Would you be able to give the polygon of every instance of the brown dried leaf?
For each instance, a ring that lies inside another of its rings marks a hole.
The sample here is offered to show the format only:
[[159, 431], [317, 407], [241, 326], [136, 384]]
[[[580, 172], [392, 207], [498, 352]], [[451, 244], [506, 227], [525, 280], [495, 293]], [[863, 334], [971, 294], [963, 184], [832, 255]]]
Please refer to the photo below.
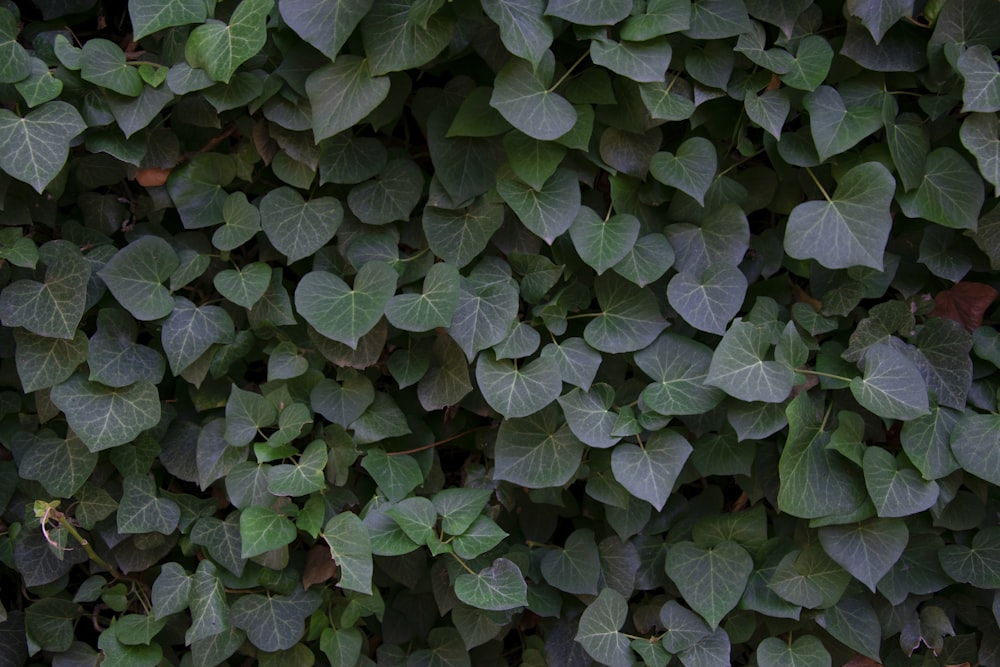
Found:
[[307, 590], [314, 584], [323, 583], [333, 578], [337, 573], [337, 566], [328, 547], [317, 543], [308, 552], [302, 579], [303, 588]]
[[953, 288], [939, 292], [934, 298], [934, 307], [928, 316], [947, 318], [959, 323], [970, 332], [982, 325], [983, 315], [998, 295], [998, 291], [989, 285], [972, 282], [959, 282]]
[[155, 187], [164, 185], [171, 172], [171, 168], [145, 168], [143, 169], [138, 169], [136, 173], [136, 180], [142, 187]]
[[882, 664], [860, 654], [855, 654], [854, 658], [848, 662], [844, 664], [844, 667], [882, 667]]

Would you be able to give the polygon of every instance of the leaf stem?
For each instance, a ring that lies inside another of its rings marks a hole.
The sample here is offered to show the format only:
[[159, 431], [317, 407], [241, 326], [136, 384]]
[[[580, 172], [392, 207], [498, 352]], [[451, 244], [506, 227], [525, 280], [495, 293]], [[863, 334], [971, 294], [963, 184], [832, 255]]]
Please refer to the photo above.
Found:
[[474, 576], [478, 576], [478, 574], [467, 565], [463, 559], [462, 559], [453, 552], [448, 552], [468, 573]]
[[830, 196], [814, 174], [810, 168], [806, 167], [806, 171], [809, 175], [815, 184], [819, 189], [827, 201], [830, 202], [832, 201]]
[[563, 318], [567, 320], [578, 319], [596, 317], [601, 315], [604, 313], [577, 313], [579, 314], [569, 315]]
[[388, 456], [404, 455], [409, 454], [418, 453], [455, 440], [467, 435], [475, 432], [497, 428], [494, 424], [480, 426], [466, 430], [443, 439], [432, 443], [408, 450], [392, 452], [387, 453]]
[[734, 163], [718, 173], [715, 178], [716, 181], [729, 172], [767, 151], [763, 148], [747, 157]]
[[123, 579], [124, 575], [98, 555], [90, 544], [78, 531], [67, 516], [56, 509], [54, 505], [48, 505], [43, 516], [41, 517], [44, 530], [44, 523], [50, 519], [54, 520], [74, 538], [83, 548], [90, 560], [107, 571], [116, 579]]
[[552, 93], [568, 78], [573, 71], [588, 55], [589, 51], [584, 51], [581, 55], [567, 70], [560, 78], [557, 82], [545, 91], [547, 93]]
[[793, 371], [800, 373], [840, 380], [846, 382], [851, 382], [851, 378], [809, 369], [797, 368]]

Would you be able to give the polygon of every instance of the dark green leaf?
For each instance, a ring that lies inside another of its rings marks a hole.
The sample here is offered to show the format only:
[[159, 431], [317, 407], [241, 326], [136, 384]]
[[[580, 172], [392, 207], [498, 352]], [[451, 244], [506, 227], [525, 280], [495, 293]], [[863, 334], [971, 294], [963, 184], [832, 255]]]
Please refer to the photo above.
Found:
[[84, 374], [78, 373], [65, 382], [53, 388], [51, 392], [51, 400], [65, 415], [70, 426], [80, 437], [89, 449], [94, 452], [128, 443], [136, 438], [143, 431], [154, 427], [160, 422], [160, 405], [158, 393], [155, 386], [148, 382], [141, 381], [123, 388], [111, 388], [87, 380]]
[[353, 287], [349, 287], [336, 275], [322, 271], [314, 271], [307, 274], [300, 280], [295, 292], [296, 308], [306, 321], [325, 337], [344, 343], [354, 349], [362, 336], [372, 329], [384, 313], [385, 307], [395, 290], [397, 273], [385, 262], [367, 262], [355, 277]]
[[368, 60], [354, 55], [342, 55], [332, 64], [325, 65], [311, 73], [306, 81], [306, 89], [312, 111], [312, 129], [317, 142], [349, 129], [376, 109], [389, 94], [390, 82], [388, 77], [374, 77], [370, 71]]
[[701, 137], [693, 137], [680, 145], [675, 154], [664, 152], [655, 154], [650, 163], [650, 171], [653, 177], [664, 184], [679, 189], [704, 205], [704, 196], [716, 175], [717, 161], [715, 148], [710, 141]]
[[411, 3], [405, 0], [375, 0], [371, 9], [362, 21], [360, 30], [371, 72], [376, 75], [418, 67], [429, 62], [449, 44], [454, 27], [454, 21], [449, 13], [436, 13], [424, 22], [416, 21], [410, 16]]
[[330, 548], [331, 555], [341, 568], [339, 586], [346, 590], [351, 590], [370, 595], [372, 591], [372, 576], [373, 570], [371, 541], [367, 529], [355, 513], [343, 512], [330, 519], [324, 527], [323, 536]]
[[162, 318], [171, 313], [175, 304], [174, 299], [163, 284], [181, 264], [176, 253], [167, 241], [155, 236], [145, 236], [133, 242], [115, 254], [98, 274], [118, 301], [123, 306], [137, 319], [145, 321]]
[[779, 362], [765, 359], [771, 344], [771, 334], [768, 327], [754, 324], [737, 318], [729, 328], [712, 357], [705, 383], [720, 388], [731, 396], [746, 401], [783, 402], [788, 396], [793, 384], [793, 373], [791, 368]]
[[297, 191], [286, 186], [269, 191], [260, 202], [261, 226], [275, 248], [286, 255], [290, 263], [311, 256], [333, 238], [343, 219], [343, 209], [339, 201], [331, 197], [321, 197], [305, 201]]
[[529, 417], [504, 420], [501, 424], [497, 436], [495, 459], [494, 479], [507, 481], [530, 488], [540, 488], [563, 485], [573, 476], [579, 465], [584, 446], [572, 433], [566, 424], [559, 425], [559, 409], [550, 405]]
[[659, 511], [662, 510], [686, 461], [693, 450], [690, 444], [682, 435], [670, 430], [656, 431], [642, 446], [626, 443], [618, 444], [612, 452], [612, 467], [616, 480], [633, 495], [647, 501]]
[[890, 343], [882, 342], [869, 347], [864, 356], [864, 375], [861, 379], [856, 377], [851, 380], [851, 392], [861, 405], [882, 417], [893, 419], [912, 419], [928, 413], [929, 407], [926, 386], [914, 364]]
[[295, 526], [289, 518], [268, 508], [251, 506], [243, 510], [240, 515], [241, 558], [251, 558], [290, 544], [295, 539], [297, 532]]
[[501, 39], [508, 50], [513, 54], [530, 62], [537, 67], [553, 40], [552, 28], [544, 15], [546, 4], [545, 0], [483, 0], [483, 9], [489, 18], [499, 27]]
[[634, 663], [628, 637], [619, 631], [628, 616], [628, 605], [626, 599], [619, 593], [610, 588], [605, 588], [595, 600], [586, 608], [581, 616], [577, 633], [574, 638], [586, 651], [589, 656], [603, 664], [613, 667], [626, 667]]
[[745, 297], [747, 286], [746, 276], [737, 268], [726, 264], [712, 264], [700, 275], [684, 272], [677, 273], [669, 283], [667, 293], [670, 304], [686, 322], [700, 330], [721, 335], [725, 334], [728, 324], [739, 311]]
[[713, 547], [706, 549], [689, 542], [678, 542], [668, 550], [665, 567], [668, 575], [680, 591], [686, 602], [705, 619], [712, 628], [717, 628], [723, 617], [734, 608], [742, 595], [753, 567], [753, 561], [749, 554], [735, 542], [723, 541]]
[[132, 24], [134, 33], [133, 38], [137, 40], [163, 29], [187, 24], [204, 22], [206, 18], [206, 3], [202, 0], [167, 0], [163, 2], [149, 2], [145, 0], [129, 0], [129, 14]]
[[917, 189], [900, 195], [897, 199], [906, 217], [923, 218], [954, 229], [975, 229], [984, 199], [984, 189], [982, 180], [976, 172], [958, 152], [950, 148], [938, 148], [927, 155], [924, 177]]
[[540, 189], [535, 189], [517, 180], [500, 180], [497, 184], [497, 191], [504, 200], [513, 210], [524, 225], [550, 245], [572, 225], [580, 210], [580, 191], [576, 176], [573, 172], [559, 168], [543, 185]]
[[513, 59], [499, 73], [494, 83], [494, 91], [490, 103], [507, 121], [530, 137], [540, 140], [553, 140], [567, 134], [577, 122], [577, 112], [567, 100], [554, 92], [538, 77], [539, 73], [525, 60]]
[[988, 47], [977, 44], [964, 51], [957, 61], [957, 69], [964, 79], [963, 98], [963, 112], [978, 112], [991, 113], [1000, 110], [1000, 71], [998, 71], [997, 63]]
[[661, 314], [655, 298], [650, 292], [641, 290], [631, 283], [612, 273], [595, 279], [595, 292], [602, 311], [585, 327], [584, 336], [585, 341], [598, 351], [614, 353], [635, 351], [650, 345], [667, 325]]
[[252, 644], [263, 651], [276, 651], [291, 648], [300, 640], [304, 633], [304, 621], [321, 603], [320, 595], [314, 591], [305, 592], [299, 587], [291, 595], [255, 594], [241, 596], [232, 606], [230, 616], [232, 625], [245, 631]]
[[266, 42], [266, 25], [267, 15], [273, 7], [273, 0], [242, 0], [230, 17], [228, 25], [220, 22], [206, 23], [197, 27], [191, 32], [185, 47], [185, 57], [191, 65], [205, 70], [214, 80], [228, 83], [239, 66], [258, 53]]
[[1000, 137], [998, 137], [998, 120], [994, 114], [973, 113], [967, 116], [961, 127], [960, 134], [961, 142], [965, 147], [976, 159], [980, 172], [985, 180], [994, 186], [995, 195], [1000, 193]]
[[332, 60], [336, 59], [339, 52], [362, 19], [372, 7], [373, 0], [357, 0], [328, 4], [311, 2], [307, 0], [279, 0], [279, 9], [284, 22], [301, 37]]
[[906, 548], [909, 532], [905, 523], [900, 519], [885, 519], [877, 518], [853, 524], [841, 526], [828, 526], [819, 529], [819, 538], [824, 550], [840, 565], [874, 592], [878, 582], [891, 568]]
[[798, 636], [794, 641], [785, 641], [774, 637], [770, 637], [764, 640], [758, 645], [756, 653], [757, 663], [762, 667], [831, 667], [831, 656], [819, 639], [810, 635]]
[[499, 611], [527, 606], [527, 588], [524, 577], [516, 564], [505, 558], [498, 558], [488, 567], [475, 574], [463, 574], [455, 579], [455, 595], [464, 602], [479, 609]]
[[520, 366], [504, 361], [497, 361], [493, 355], [486, 353], [479, 356], [476, 368], [476, 381], [488, 404], [506, 418], [525, 417], [539, 411], [557, 398], [562, 388], [561, 374], [555, 361], [544, 357]]

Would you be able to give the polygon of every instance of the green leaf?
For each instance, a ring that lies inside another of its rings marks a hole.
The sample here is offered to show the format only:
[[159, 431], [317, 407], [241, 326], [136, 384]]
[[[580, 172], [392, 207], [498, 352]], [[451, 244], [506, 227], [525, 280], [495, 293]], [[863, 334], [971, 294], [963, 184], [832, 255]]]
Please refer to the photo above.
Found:
[[803, 518], [815, 518], [852, 512], [866, 499], [867, 494], [859, 475], [842, 456], [828, 447], [831, 437], [818, 405], [805, 393], [801, 393], [791, 402], [786, 411], [790, 431], [778, 467], [780, 483], [778, 506], [784, 512]]
[[967, 411], [957, 422], [951, 432], [950, 445], [951, 451], [961, 467], [968, 472], [993, 484], [1000, 484], [1000, 417], [993, 414], [978, 414]]
[[18, 30], [18, 18], [6, 7], [0, 10], [0, 64], [0, 83], [14, 83], [20, 81], [29, 75], [31, 70], [30, 57], [22, 45], [17, 42]]
[[593, 531], [586, 529], [578, 529], [569, 535], [563, 548], [550, 549], [541, 560], [541, 571], [546, 581], [556, 588], [572, 594], [593, 595], [597, 593], [601, 570], [599, 553]]
[[496, 360], [495, 356], [485, 352], [479, 356], [476, 368], [476, 380], [486, 402], [494, 409], [506, 418], [525, 417], [537, 412], [554, 401], [558, 397], [562, 387], [561, 375], [556, 362], [547, 357], [539, 358], [522, 366], [509, 362]]
[[870, 447], [865, 450], [863, 467], [866, 485], [879, 517], [904, 517], [922, 512], [933, 506], [938, 500], [939, 488], [936, 482], [923, 480], [917, 471], [908, 467], [898, 468], [896, 459], [887, 451], [878, 447]]
[[377, 75], [419, 67], [431, 61], [449, 44], [454, 28], [454, 20], [449, 13], [436, 13], [424, 22], [416, 21], [410, 16], [411, 3], [406, 0], [375, 0], [372, 8], [361, 22], [361, 35], [372, 74]]
[[191, 66], [205, 70], [216, 81], [228, 83], [239, 66], [257, 54], [265, 44], [267, 16], [273, 6], [273, 0], [242, 0], [230, 17], [228, 25], [215, 21], [205, 23], [192, 30], [185, 46], [185, 58]]
[[333, 238], [343, 219], [343, 209], [339, 201], [331, 197], [319, 197], [306, 202], [296, 190], [285, 186], [267, 192], [261, 201], [260, 208], [262, 228], [274, 247], [287, 256], [289, 263], [311, 256]]
[[929, 412], [929, 406], [926, 386], [919, 372], [910, 360], [889, 342], [873, 344], [866, 352], [864, 359], [864, 375], [861, 379], [856, 377], [851, 380], [851, 392], [861, 405], [879, 416], [891, 419], [913, 419]]
[[489, 490], [464, 487], [445, 488], [435, 494], [432, 499], [435, 509], [441, 518], [441, 530], [451, 535], [459, 535], [466, 532], [485, 507], [492, 494]]
[[331, 666], [336, 667], [354, 666], [361, 656], [364, 643], [364, 635], [356, 628], [335, 629], [328, 627], [323, 629], [320, 639], [320, 648], [327, 657]]
[[268, 492], [278, 496], [304, 496], [321, 491], [326, 488], [326, 483], [324, 471], [328, 461], [327, 444], [322, 440], [314, 440], [303, 451], [296, 463], [292, 464], [279, 464], [272, 467], [267, 471], [268, 485]]
[[559, 409], [552, 404], [525, 418], [508, 419], [501, 422], [496, 441], [494, 478], [530, 488], [541, 488], [564, 485], [573, 476], [579, 466], [584, 446], [572, 433], [567, 425], [559, 423]]
[[47, 430], [43, 430], [34, 436], [33, 442], [21, 456], [18, 466], [19, 477], [40, 482], [47, 492], [56, 498], [71, 498], [89, 478], [97, 463], [98, 455], [88, 449], [78, 437], [72, 435], [62, 438]]
[[419, 545], [424, 545], [435, 539], [437, 535], [435, 531], [437, 515], [432, 502], [426, 498], [418, 496], [413, 496], [402, 499], [386, 510], [386, 514], [392, 518], [412, 541]]
[[749, 118], [764, 129], [776, 139], [780, 139], [781, 133], [790, 110], [790, 103], [787, 95], [783, 90], [767, 90], [759, 95], [753, 92], [748, 92], [744, 101], [745, 109]]
[[120, 642], [117, 637], [117, 624], [113, 621], [111, 625], [100, 634], [97, 643], [103, 657], [101, 664], [107, 667], [155, 667], [163, 658], [163, 650], [159, 644], [132, 646]]
[[406, 455], [388, 455], [382, 448], [371, 448], [361, 462], [362, 467], [369, 472], [373, 479], [390, 502], [398, 502], [405, 498], [411, 491], [422, 483], [424, 478], [423, 473], [413, 457]]
[[64, 381], [71, 376], [80, 364], [87, 360], [88, 349], [86, 336], [79, 330], [72, 339], [50, 338], [36, 335], [18, 328], [14, 334], [17, 345], [15, 359], [22, 390], [26, 393], [50, 387]]
[[[930, 139], [926, 128], [916, 121], [916, 117], [908, 116], [904, 119], [902, 115], [898, 121], [893, 119], [895, 108], [885, 119], [885, 139], [898, 175], [906, 191], [912, 190], [920, 185], [924, 176], [926, 156], [930, 151]], [[888, 96], [883, 109], [892, 104], [893, 100]]]
[[623, 258], [612, 268], [616, 273], [641, 287], [657, 280], [670, 268], [674, 260], [674, 251], [669, 241], [662, 234], [654, 233], [639, 237]]
[[15, 83], [14, 87], [22, 96], [29, 107], [35, 107], [57, 98], [63, 90], [63, 82], [54, 76], [54, 73], [49, 71], [48, 66], [40, 58], [30, 57], [30, 63], [31, 71], [28, 77]]
[[890, 208], [896, 182], [886, 168], [879, 163], [867, 162], [854, 167], [843, 175], [834, 194], [825, 201], [809, 201], [798, 205], [792, 211], [785, 234], [784, 247], [789, 256], [798, 259], [814, 259], [827, 268], [838, 269], [864, 265], [882, 271], [884, 250], [892, 223]]
[[672, 121], [679, 121], [686, 120], [691, 117], [695, 110], [696, 106], [691, 98], [690, 86], [675, 76], [668, 82], [644, 83], [640, 85], [640, 95], [643, 102], [652, 118], [659, 120]]
[[616, 444], [621, 438], [612, 434], [618, 416], [610, 410], [614, 397], [614, 391], [609, 385], [599, 384], [592, 387], [587, 391], [577, 388], [557, 398], [572, 432], [585, 444], [597, 448], [609, 448]]
[[717, 628], [722, 618], [734, 608], [741, 597], [753, 568], [753, 560], [743, 548], [734, 542], [726, 540], [706, 549], [689, 542], [679, 542], [671, 546], [667, 553], [665, 566], [667, 574], [678, 588], [685, 600], [713, 629]]
[[295, 290], [295, 305], [300, 315], [322, 335], [355, 349], [360, 338], [374, 327], [384, 313], [385, 307], [395, 291], [397, 273], [385, 262], [373, 261], [365, 264], [355, 277], [353, 287], [349, 287], [339, 277], [324, 271], [313, 271], [302, 277]]
[[90, 39], [84, 43], [80, 60], [81, 76], [84, 80], [99, 86], [130, 97], [136, 97], [142, 92], [143, 82], [136, 68], [127, 65], [124, 52], [114, 43], [104, 39]]
[[346, 590], [351, 590], [368, 595], [372, 595], [372, 583], [373, 567], [371, 539], [367, 529], [355, 513], [343, 512], [331, 518], [324, 527], [323, 536], [330, 548], [331, 555], [340, 567], [340, 579], [337, 585]]
[[352, 127], [376, 109], [389, 95], [390, 82], [388, 77], [376, 77], [370, 72], [368, 59], [353, 55], [341, 55], [334, 63], [323, 66], [311, 73], [306, 80], [306, 90], [312, 111], [312, 130], [317, 142], [340, 133]]
[[234, 447], [240, 447], [250, 444], [259, 433], [261, 429], [273, 425], [277, 418], [277, 412], [273, 404], [264, 397], [257, 393], [249, 391], [243, 391], [232, 384], [229, 396], [225, 404], [225, 440]]
[[540, 356], [552, 358], [558, 364], [563, 381], [579, 387], [585, 391], [589, 390], [602, 360], [601, 355], [591, 348], [581, 338], [568, 338], [556, 343], [547, 344], [543, 349]]
[[726, 332], [727, 326], [741, 308], [747, 289], [746, 277], [738, 268], [727, 264], [712, 264], [700, 275], [684, 272], [677, 273], [669, 283], [667, 293], [670, 304], [684, 320], [699, 330], [722, 335]]
[[810, 129], [820, 160], [824, 161], [831, 156], [844, 152], [866, 137], [882, 127], [881, 111], [877, 108], [864, 106], [848, 107], [840, 93], [835, 89], [826, 85], [818, 87], [804, 98], [804, 105], [810, 116]]
[[850, 575], [828, 556], [819, 545], [814, 543], [800, 551], [792, 551], [784, 556], [775, 569], [768, 586], [784, 599], [794, 604], [812, 608], [833, 606], [839, 601], [851, 579]]
[[250, 506], [241, 511], [239, 524], [241, 540], [241, 558], [251, 558], [288, 545], [294, 540], [297, 534], [296, 527], [289, 518], [269, 508]]
[[180, 517], [180, 509], [176, 503], [169, 499], [158, 497], [156, 483], [152, 478], [145, 475], [129, 475], [123, 478], [123, 491], [117, 513], [117, 527], [119, 532], [124, 534], [157, 532], [167, 536], [177, 528]]
[[90, 450], [94, 452], [118, 446], [132, 441], [143, 431], [154, 427], [159, 423], [161, 414], [158, 392], [152, 383], [141, 381], [124, 388], [111, 388], [87, 380], [85, 374], [79, 373], [51, 390], [51, 400], [66, 416], [68, 424], [79, 436]]
[[643, 390], [641, 398], [647, 407], [663, 415], [680, 415], [699, 414], [712, 410], [725, 396], [720, 389], [704, 384], [711, 363], [712, 353], [709, 348], [689, 338], [666, 333], [660, 336], [653, 344], [634, 355], [635, 364], [654, 381]]
[[279, 8], [282, 20], [304, 40], [320, 51], [331, 60], [336, 60], [339, 52], [362, 19], [372, 7], [373, 0], [353, 0], [346, 2], [328, 3], [316, 3], [309, 0], [279, 0]]
[[872, 36], [876, 44], [880, 42], [887, 31], [900, 19], [912, 15], [914, 7], [914, 0], [848, 0], [847, 9], [851, 15], [859, 19]]
[[516, 564], [507, 558], [497, 558], [490, 566], [481, 570], [476, 574], [462, 574], [457, 577], [454, 584], [456, 597], [463, 602], [478, 609], [501, 611], [528, 606], [527, 586], [523, 575]]
[[962, 112], [978, 112], [989, 113], [1000, 111], [1000, 72], [989, 47], [979, 44], [971, 46], [962, 53], [957, 62], [957, 69], [964, 79]]
[[621, 28], [621, 37], [628, 40], [639, 41], [689, 29], [690, 25], [691, 4], [689, 0], [650, 0], [645, 7], [645, 14], [634, 14], [625, 20]]
[[547, 87], [539, 77], [541, 72], [534, 69], [528, 61], [514, 58], [500, 71], [494, 82], [494, 91], [489, 103], [513, 126], [532, 138], [545, 141], [556, 139], [568, 133], [577, 122], [577, 112], [567, 100]]
[[769, 327], [753, 324], [737, 318], [725, 334], [712, 357], [705, 383], [720, 388], [731, 396], [744, 401], [783, 402], [791, 391], [794, 379], [792, 369], [780, 362], [764, 360], [771, 346], [771, 333]]
[[88, 126], [74, 107], [63, 101], [51, 101], [37, 107], [22, 118], [7, 109], [0, 109], [0, 169], [15, 178], [29, 184], [40, 194], [59, 173], [66, 162], [71, 141]]
[[172, 170], [167, 182], [167, 190], [177, 209], [185, 228], [196, 229], [211, 226], [225, 222], [225, 205], [231, 195], [224, 189], [236, 176], [236, 165], [231, 157], [216, 152], [194, 156], [185, 166]]
[[458, 306], [453, 317], [449, 334], [461, 347], [470, 362], [476, 352], [493, 346], [503, 341], [516, 319], [519, 303], [517, 287], [510, 278], [508, 266], [482, 260], [462, 282]]
[[592, 40], [590, 47], [591, 58], [594, 63], [631, 80], [639, 82], [660, 82], [664, 79], [672, 57], [671, 43], [665, 38], [655, 38], [647, 41], [637, 42]]
[[209, 561], [202, 561], [191, 578], [190, 604], [192, 619], [192, 623], [185, 633], [185, 642], [189, 644], [215, 636], [225, 631], [229, 626], [229, 610], [226, 604], [224, 586], [216, 575], [216, 567]]
[[710, 634], [711, 630], [699, 616], [683, 606], [676, 600], [669, 600], [662, 605], [659, 612], [660, 623], [664, 630], [661, 640], [664, 649], [671, 653], [678, 653], [687, 649]]
[[[458, 118], [449, 109], [441, 108], [433, 111], [427, 121], [427, 132], [428, 146], [435, 171], [435, 175], [454, 202], [462, 203], [470, 201], [491, 189], [495, 183], [497, 171], [505, 157], [499, 141], [491, 136], [487, 138], [476, 136], [459, 136], [454, 130]], [[468, 98], [462, 108], [472, 99], [482, 98], [482, 109], [480, 113], [495, 116], [505, 130], [509, 126], [488, 104], [486, 97], [491, 93], [488, 88], [476, 88], [483, 94]], [[482, 116], [477, 116], [472, 123], [477, 123]]]
[[704, 205], [704, 196], [715, 177], [717, 166], [717, 160], [715, 148], [709, 140], [701, 137], [692, 137], [681, 144], [675, 153], [661, 152], [654, 155], [650, 163], [650, 173], [657, 180], [664, 184], [678, 189]]
[[313, 410], [331, 422], [346, 428], [360, 417], [374, 401], [375, 397], [374, 387], [366, 377], [359, 373], [348, 373], [339, 383], [327, 378], [320, 380], [313, 388], [310, 395], [310, 400]]
[[809, 35], [800, 41], [789, 71], [781, 76], [782, 82], [789, 86], [802, 90], [813, 91], [825, 80], [830, 68], [834, 54], [833, 50], [825, 39], [818, 35]]
[[195, 23], [203, 23], [206, 18], [206, 3], [202, 0], [166, 0], [162, 2], [150, 2], [146, 0], [129, 0], [129, 14], [134, 32], [133, 39], [137, 41], [160, 30], [167, 28]]
[[563, 169], [557, 169], [541, 188], [537, 190], [520, 181], [509, 179], [497, 181], [497, 191], [517, 215], [524, 225], [550, 245], [572, 225], [580, 209], [580, 191], [576, 176], [573, 172]]
[[502, 529], [491, 519], [485, 516], [478, 516], [471, 526], [460, 535], [456, 536], [452, 542], [455, 554], [465, 559], [472, 559], [481, 556], [494, 548], [508, 536], [507, 532]]
[[389, 161], [384, 169], [374, 179], [360, 184], [352, 188], [348, 195], [348, 204], [351, 210], [363, 223], [371, 225], [382, 225], [399, 220], [407, 220], [422, 195], [424, 179], [419, 167], [412, 160], [401, 158]]
[[[226, 198], [223, 208], [223, 226], [215, 230], [212, 237], [212, 244], [220, 250], [226, 251], [235, 249], [252, 239], [261, 228], [261, 222], [260, 213], [257, 208], [248, 202], [245, 194], [241, 192], [234, 192]], [[273, 190], [267, 194], [273, 194]]]
[[928, 414], [904, 423], [900, 435], [901, 444], [909, 459], [920, 472], [924, 479], [935, 480], [946, 476], [960, 467], [948, 442], [953, 428], [962, 415], [956, 411], [932, 405]]
[[181, 264], [176, 253], [167, 241], [155, 236], [145, 236], [134, 241], [116, 253], [98, 273], [117, 301], [137, 319], [143, 321], [159, 319], [170, 314], [175, 305], [174, 299], [163, 284]]
[[878, 582], [891, 568], [906, 548], [909, 532], [905, 523], [900, 519], [888, 519], [877, 518], [845, 526], [827, 526], [819, 529], [819, 537], [823, 548], [831, 558], [874, 592]]
[[970, 546], [952, 544], [942, 547], [938, 553], [940, 563], [945, 572], [956, 581], [969, 584], [981, 589], [997, 588], [1000, 584], [1000, 529], [992, 526], [980, 530], [973, 538]]
[[1000, 123], [994, 114], [973, 113], [968, 115], [962, 125], [960, 132], [960, 138], [963, 145], [976, 159], [980, 172], [985, 180], [994, 186], [994, 196], [1000, 196], [1000, 139], [998, 127]]
[[638, 237], [640, 226], [639, 220], [630, 214], [615, 215], [603, 220], [590, 207], [582, 206], [570, 228], [570, 236], [581, 258], [600, 275], [623, 260], [633, 246]]
[[545, 0], [484, 0], [482, 4], [486, 14], [499, 28], [501, 40], [509, 52], [518, 57], [529, 61], [534, 67], [538, 66], [553, 40], [553, 31], [547, 19], [543, 16], [546, 6]]
[[923, 180], [917, 189], [899, 195], [897, 199], [904, 214], [911, 218], [922, 218], [951, 228], [975, 230], [985, 195], [982, 180], [979, 175], [958, 152], [950, 148], [945, 147], [936, 149], [927, 155]]
[[880, 660], [882, 633], [877, 614], [870, 603], [860, 598], [849, 598], [843, 600], [835, 606], [825, 610], [817, 619], [818, 623], [839, 641], [873, 659]]
[[774, 637], [765, 638], [758, 646], [756, 652], [757, 663], [762, 667], [831, 667], [831, 656], [819, 639], [810, 635], [800, 635], [793, 641], [787, 641]]
[[297, 644], [304, 634], [304, 621], [321, 605], [321, 596], [315, 591], [304, 592], [299, 586], [290, 595], [252, 594], [242, 596], [233, 603], [230, 614], [231, 621], [234, 626], [246, 631], [247, 637], [255, 647], [263, 651], [272, 651], [286, 650]]
[[[196, 522], [191, 530], [191, 540], [193, 544], [204, 546], [213, 560], [237, 576], [242, 575], [247, 561], [241, 557], [242, 548], [239, 530], [239, 517], [235, 514], [230, 514], [224, 521], [211, 517], [203, 517]], [[230, 476], [227, 481], [235, 478]]]
[[479, 255], [486, 246], [491, 236], [501, 227], [503, 220], [503, 207], [495, 204], [479, 203], [464, 209], [450, 210], [428, 206], [423, 210], [422, 226], [432, 252], [457, 268], [463, 268]]
[[633, 657], [628, 637], [619, 631], [624, 624], [628, 615], [628, 605], [626, 599], [614, 589], [605, 588], [581, 615], [577, 632], [574, 638], [586, 651], [589, 656], [603, 664], [613, 667], [627, 667], [633, 664]]
[[612, 452], [612, 468], [616, 480], [633, 495], [650, 503], [658, 512], [662, 510], [685, 463], [693, 450], [689, 442], [682, 435], [670, 430], [657, 431], [641, 446], [628, 443], [618, 444]]
[[701, 0], [692, 4], [692, 10], [689, 29], [684, 34], [693, 39], [718, 39], [738, 35], [750, 30], [751, 26], [743, 0]]
[[241, 268], [221, 270], [213, 279], [213, 284], [220, 294], [230, 301], [245, 308], [250, 308], [262, 298], [270, 284], [271, 274], [271, 267], [263, 262], [254, 262]]
[[654, 341], [667, 324], [660, 314], [659, 306], [653, 294], [613, 274], [609, 274], [595, 279], [595, 292], [602, 311], [584, 328], [584, 338], [590, 346], [601, 352], [616, 353], [635, 351], [646, 347]]
[[163, 322], [161, 333], [161, 342], [172, 372], [175, 376], [180, 374], [199, 359], [212, 345], [232, 343], [234, 332], [234, 324], [226, 311], [219, 307], [210, 305], [197, 307], [184, 297], [174, 297], [174, 307], [168, 318]]

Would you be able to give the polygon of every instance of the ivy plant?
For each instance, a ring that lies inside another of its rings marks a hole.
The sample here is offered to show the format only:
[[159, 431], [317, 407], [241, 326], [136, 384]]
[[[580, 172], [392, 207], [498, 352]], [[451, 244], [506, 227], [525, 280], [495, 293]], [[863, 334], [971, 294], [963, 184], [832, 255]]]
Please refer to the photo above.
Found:
[[0, 0], [0, 664], [421, 666], [570, 665], [721, 667], [1000, 665], [1000, 338], [996, 300], [1000, 286], [1000, 3], [985, 0]]

